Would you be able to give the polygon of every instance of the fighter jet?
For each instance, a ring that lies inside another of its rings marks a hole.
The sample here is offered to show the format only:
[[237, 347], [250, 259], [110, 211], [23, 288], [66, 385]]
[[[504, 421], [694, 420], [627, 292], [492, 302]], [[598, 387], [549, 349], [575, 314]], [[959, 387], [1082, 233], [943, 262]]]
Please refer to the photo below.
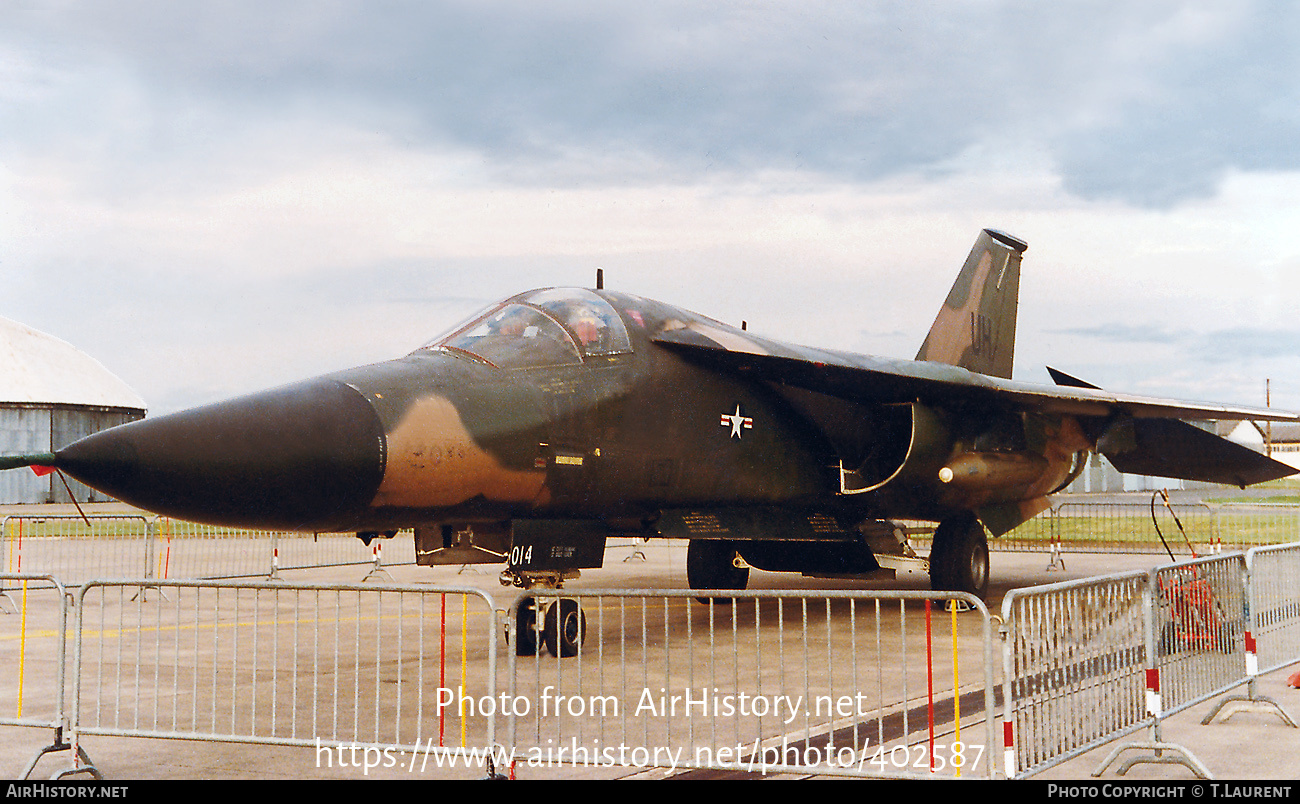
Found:
[[897, 519], [937, 522], [928, 565], [933, 588], [985, 594], [988, 584], [988, 535], [1000, 536], [1050, 506], [1047, 500], [1080, 473], [1090, 452], [1102, 452], [1121, 471], [1244, 485], [1290, 475], [1292, 468], [1191, 425], [1181, 419], [1298, 419], [1271, 409], [1188, 403], [1107, 392], [1058, 371], [1055, 387], [1011, 381], [1020, 270], [1025, 243], [1003, 232], [982, 231], [914, 361], [788, 345], [670, 305], [605, 289], [536, 289], [505, 299], [405, 356], [229, 401], [101, 431], [49, 454], [12, 457], [2, 465], [53, 467], [129, 504], [170, 516], [225, 525], [310, 531], [354, 531], [365, 540], [413, 527], [420, 564], [505, 563], [504, 580], [522, 586], [557, 586], [581, 569], [600, 566], [608, 536], [689, 539], [687, 577], [693, 590], [743, 589], [750, 568], [833, 576], [869, 574], [899, 549]]

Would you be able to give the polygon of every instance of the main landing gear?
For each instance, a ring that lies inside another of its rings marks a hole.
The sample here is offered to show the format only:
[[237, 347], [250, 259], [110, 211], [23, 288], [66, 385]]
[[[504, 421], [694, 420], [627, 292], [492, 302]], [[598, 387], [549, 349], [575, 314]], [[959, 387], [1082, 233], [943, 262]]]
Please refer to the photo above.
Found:
[[989, 583], [989, 557], [986, 533], [983, 526], [973, 514], [968, 513], [952, 517], [940, 523], [934, 534], [929, 562], [932, 589], [936, 591], [954, 591], [967, 592], [981, 598], [987, 595]]
[[508, 572], [502, 574], [501, 582], [505, 585], [515, 585], [526, 589], [543, 588], [550, 590], [551, 594], [532, 595], [521, 598], [506, 629], [507, 644], [513, 644], [516, 656], [534, 656], [543, 645], [552, 656], [566, 658], [578, 655], [586, 635], [586, 619], [577, 599], [558, 597], [558, 590], [567, 577], [576, 577], [576, 571], [571, 576], [554, 573]]
[[[725, 589], [744, 590], [748, 584], [749, 567], [739, 555], [731, 542], [719, 540], [693, 539], [688, 543], [687, 560], [687, 577], [690, 588], [694, 590], [705, 589]], [[732, 599], [728, 597], [698, 597], [699, 602], [710, 604], [730, 604]]]

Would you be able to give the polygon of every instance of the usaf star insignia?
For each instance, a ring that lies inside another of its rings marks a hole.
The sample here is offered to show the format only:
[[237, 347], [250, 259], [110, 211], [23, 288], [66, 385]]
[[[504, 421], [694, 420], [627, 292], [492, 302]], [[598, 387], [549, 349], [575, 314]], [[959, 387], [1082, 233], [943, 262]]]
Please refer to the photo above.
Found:
[[753, 421], [752, 417], [743, 416], [740, 404], [736, 403], [735, 413], [730, 414], [724, 413], [720, 415], [720, 424], [721, 426], [730, 428], [730, 437], [740, 439], [742, 429], [752, 429], [753, 425]]

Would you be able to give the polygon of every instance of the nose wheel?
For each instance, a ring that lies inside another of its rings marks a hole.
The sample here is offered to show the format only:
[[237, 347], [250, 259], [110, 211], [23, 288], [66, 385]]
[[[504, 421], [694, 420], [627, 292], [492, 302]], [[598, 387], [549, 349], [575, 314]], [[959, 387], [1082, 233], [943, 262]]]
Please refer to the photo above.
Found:
[[577, 655], [585, 638], [586, 626], [585, 616], [576, 600], [569, 598], [560, 598], [548, 607], [545, 617], [542, 638], [549, 653], [557, 657], [571, 657]]
[[513, 632], [513, 643], [516, 656], [531, 656], [537, 654], [538, 638], [536, 614], [536, 601], [532, 598], [525, 598], [520, 600], [514, 614], [513, 628], [507, 625], [507, 642], [511, 642], [510, 636]]
[[507, 643], [513, 643], [516, 656], [535, 656], [543, 645], [549, 654], [558, 658], [568, 658], [578, 655], [586, 635], [586, 616], [576, 599], [566, 598], [539, 599], [534, 597], [524, 597], [519, 603], [514, 613], [513, 624], [507, 626]]

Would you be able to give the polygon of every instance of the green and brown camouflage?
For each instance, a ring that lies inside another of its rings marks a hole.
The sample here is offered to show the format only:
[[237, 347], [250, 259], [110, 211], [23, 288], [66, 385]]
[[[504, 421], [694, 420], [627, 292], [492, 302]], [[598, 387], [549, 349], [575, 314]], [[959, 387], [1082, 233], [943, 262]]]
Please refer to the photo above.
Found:
[[51, 464], [93, 487], [147, 510], [199, 521], [261, 528], [357, 532], [365, 538], [414, 527], [420, 563], [507, 560], [515, 572], [598, 566], [605, 537], [614, 534], [692, 539], [692, 586], [730, 589], [744, 582], [731, 572], [734, 556], [765, 569], [834, 574], [865, 573], [877, 567], [865, 534], [899, 517], [939, 522], [930, 563], [935, 587], [982, 593], [987, 584], [985, 529], [997, 536], [1037, 513], [1080, 471], [1088, 452], [1110, 447], [1129, 465], [1161, 466], [1168, 474], [1244, 485], [1291, 474], [1285, 465], [1175, 420], [1181, 418], [1297, 418], [1277, 411], [1204, 405], [1113, 394], [1079, 381], [1043, 386], [1010, 381], [1022, 241], [988, 229], [983, 231], [914, 362], [785, 344], [663, 303], [606, 290], [544, 288], [508, 298], [409, 355], [214, 405], [112, 428], [25, 463]]
[[949, 364], [990, 376], [1009, 379], [1012, 375], [1021, 260], [1027, 244], [1007, 234], [994, 230], [983, 230], [974, 246], [915, 359]]

